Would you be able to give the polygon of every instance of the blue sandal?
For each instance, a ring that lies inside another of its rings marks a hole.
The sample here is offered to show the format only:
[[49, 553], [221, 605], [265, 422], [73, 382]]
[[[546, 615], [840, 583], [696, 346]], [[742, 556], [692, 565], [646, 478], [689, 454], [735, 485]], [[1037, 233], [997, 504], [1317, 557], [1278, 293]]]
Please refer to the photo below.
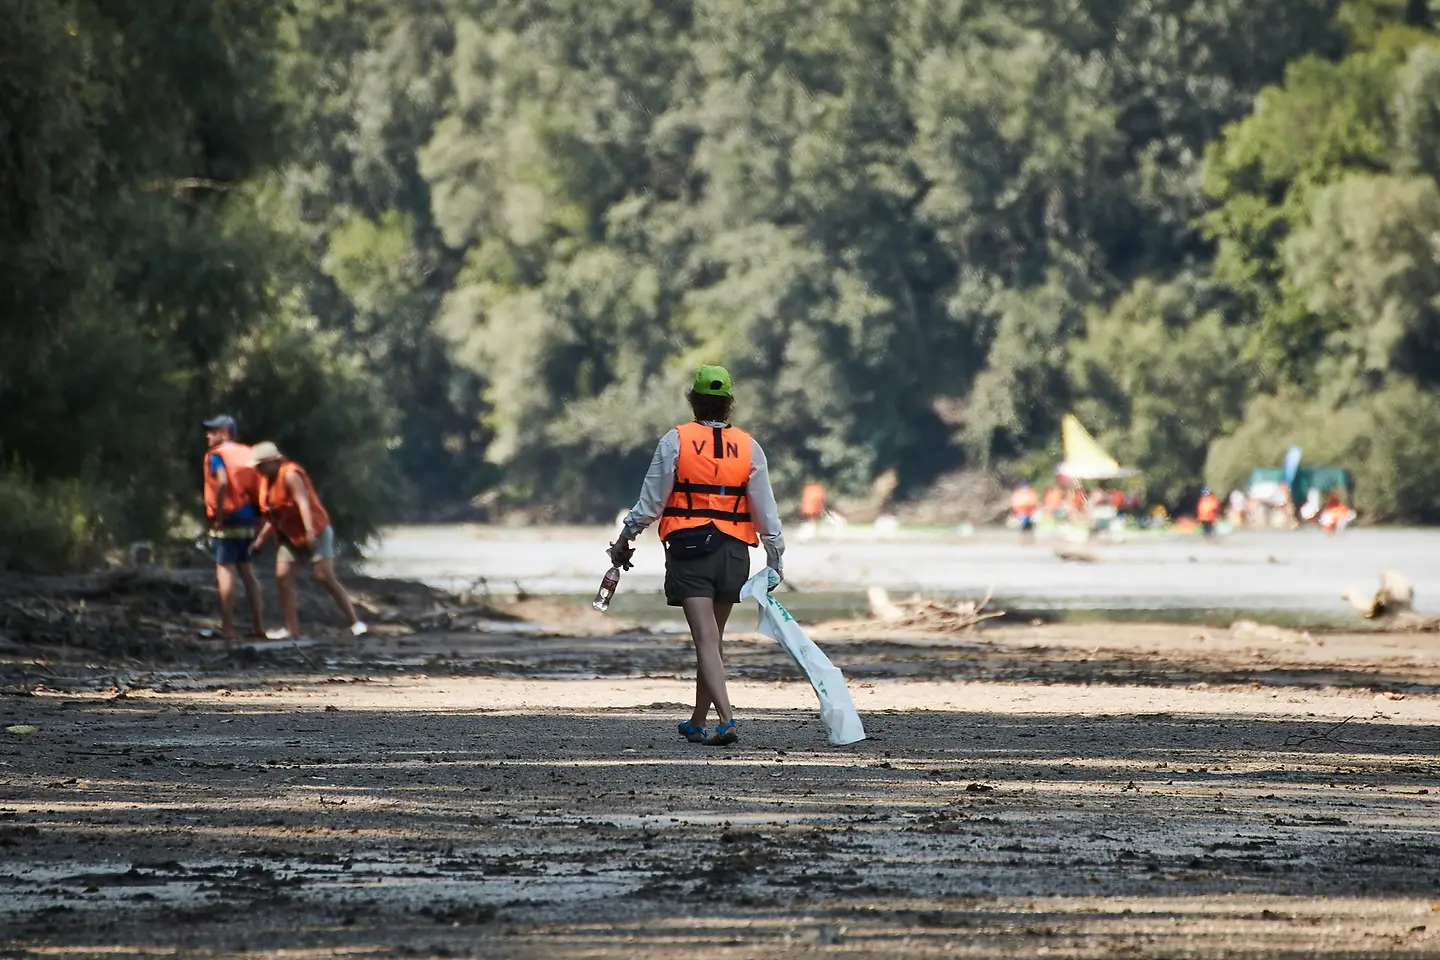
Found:
[[682, 738], [692, 743], [701, 743], [705, 741], [707, 736], [706, 730], [702, 727], [694, 725], [690, 720], [680, 722], [678, 726], [679, 734]]
[[702, 741], [707, 746], [726, 746], [738, 742], [739, 738], [736, 728], [736, 722], [733, 717], [731, 720], [716, 728], [715, 733]]

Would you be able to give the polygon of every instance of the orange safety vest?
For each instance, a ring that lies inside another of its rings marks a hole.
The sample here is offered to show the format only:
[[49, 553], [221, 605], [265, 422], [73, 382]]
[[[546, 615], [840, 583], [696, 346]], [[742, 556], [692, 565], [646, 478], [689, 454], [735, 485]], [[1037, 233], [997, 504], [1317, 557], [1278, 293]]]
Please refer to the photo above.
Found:
[[1044, 504], [1046, 509], [1051, 512], [1058, 511], [1063, 506], [1064, 496], [1063, 492], [1060, 488], [1052, 486], [1046, 490], [1044, 497]]
[[803, 488], [801, 496], [801, 516], [806, 519], [819, 518], [824, 511], [825, 493], [825, 487], [819, 483], [810, 483]]
[[287, 477], [292, 473], [298, 473], [306, 489], [310, 502], [314, 534], [318, 535], [330, 524], [330, 518], [307, 474], [298, 464], [292, 461], [284, 461], [273, 482], [261, 475], [260, 502], [268, 520], [274, 525], [285, 539], [295, 544], [301, 543], [307, 538], [304, 522], [299, 506], [286, 484]]
[[676, 531], [713, 524], [719, 531], [753, 546], [760, 542], [751, 515], [747, 488], [751, 467], [751, 437], [734, 426], [714, 427], [692, 422], [677, 427], [680, 442], [674, 486], [662, 512], [659, 534], [663, 541]]
[[1211, 523], [1216, 521], [1218, 517], [1220, 504], [1218, 499], [1214, 494], [1200, 497], [1197, 507], [1197, 520], [1202, 523]]
[[[204, 500], [207, 518], [212, 521], [231, 515], [247, 504], [258, 503], [258, 472], [250, 465], [251, 447], [231, 441], [226, 441], [206, 451], [202, 461]], [[224, 501], [220, 502], [219, 482], [211, 473], [209, 460], [213, 454], [221, 458], [228, 480]]]
[[1017, 516], [1028, 517], [1035, 512], [1039, 503], [1037, 493], [1031, 488], [1019, 488], [1012, 492], [1011, 503], [1012, 510]]

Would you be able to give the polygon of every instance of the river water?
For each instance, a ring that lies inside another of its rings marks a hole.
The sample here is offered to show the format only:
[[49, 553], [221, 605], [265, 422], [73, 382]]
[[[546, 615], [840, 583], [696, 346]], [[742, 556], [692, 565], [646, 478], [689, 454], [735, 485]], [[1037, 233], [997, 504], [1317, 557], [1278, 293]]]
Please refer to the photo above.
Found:
[[[863, 603], [863, 591], [874, 584], [897, 594], [923, 590], [927, 595], [977, 597], [989, 592], [1012, 609], [1133, 611], [1275, 610], [1347, 617], [1351, 606], [1339, 596], [1348, 586], [1374, 591], [1381, 570], [1398, 570], [1415, 584], [1417, 609], [1440, 612], [1440, 530], [1358, 529], [1330, 540], [1315, 530], [1237, 532], [1210, 544], [1197, 537], [1151, 538], [1088, 546], [1098, 562], [1066, 562], [1047, 543], [1024, 546], [1008, 531], [982, 529], [969, 536], [905, 531], [885, 537], [851, 529], [841, 539], [792, 540], [786, 555], [786, 573], [800, 592], [784, 594], [792, 608], [806, 595], [831, 597], [837, 610]], [[592, 593], [608, 564], [603, 552], [614, 531], [601, 527], [509, 528], [473, 525], [397, 526], [369, 551], [365, 573], [418, 580], [453, 591], [482, 582], [495, 594], [515, 593], [579, 595]], [[663, 584], [663, 552], [652, 533], [640, 540], [635, 569], [622, 578], [622, 601], [642, 604], [658, 600]], [[764, 556], [755, 550], [751, 563], [757, 570]]]

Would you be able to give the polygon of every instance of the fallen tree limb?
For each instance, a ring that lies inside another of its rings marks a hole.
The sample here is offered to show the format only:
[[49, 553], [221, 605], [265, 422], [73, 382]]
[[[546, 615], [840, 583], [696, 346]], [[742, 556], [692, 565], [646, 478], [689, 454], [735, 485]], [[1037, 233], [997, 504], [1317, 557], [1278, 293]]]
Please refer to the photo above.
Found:
[[871, 615], [875, 620], [891, 626], [940, 632], [966, 632], [985, 621], [1005, 616], [1005, 611], [985, 610], [992, 596], [989, 592], [979, 601], [961, 601], [948, 603], [926, 599], [918, 593], [905, 600], [892, 601], [884, 589], [872, 586], [868, 591]]

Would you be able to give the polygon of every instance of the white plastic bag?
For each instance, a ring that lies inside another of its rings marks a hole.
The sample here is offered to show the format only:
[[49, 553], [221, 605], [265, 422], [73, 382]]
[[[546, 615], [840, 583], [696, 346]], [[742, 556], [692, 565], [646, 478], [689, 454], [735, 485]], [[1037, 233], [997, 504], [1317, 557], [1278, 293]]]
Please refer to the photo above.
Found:
[[757, 602], [759, 613], [758, 632], [776, 640], [791, 657], [810, 682], [819, 700], [821, 719], [831, 745], [844, 745], [867, 739], [862, 723], [854, 706], [841, 672], [806, 634], [789, 613], [769, 592], [769, 586], [778, 577], [768, 566], [750, 578], [740, 591], [741, 599], [751, 598]]

